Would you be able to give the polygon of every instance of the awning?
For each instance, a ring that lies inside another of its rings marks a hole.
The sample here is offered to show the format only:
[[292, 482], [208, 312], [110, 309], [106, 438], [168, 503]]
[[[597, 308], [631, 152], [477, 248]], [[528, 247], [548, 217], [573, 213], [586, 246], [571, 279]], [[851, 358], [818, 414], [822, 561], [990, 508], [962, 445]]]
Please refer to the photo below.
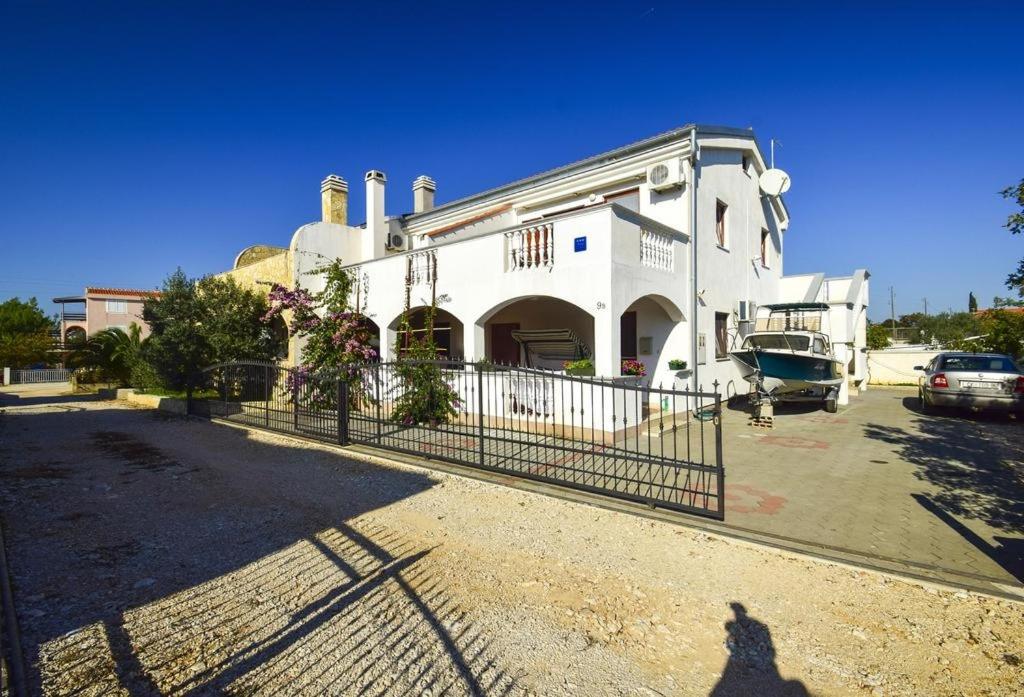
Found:
[[513, 330], [511, 334], [514, 340], [521, 344], [525, 350], [527, 363], [527, 367], [538, 367], [554, 369], [560, 369], [565, 361], [577, 360], [590, 357], [591, 351], [571, 329], [549, 329], [547, 330]]

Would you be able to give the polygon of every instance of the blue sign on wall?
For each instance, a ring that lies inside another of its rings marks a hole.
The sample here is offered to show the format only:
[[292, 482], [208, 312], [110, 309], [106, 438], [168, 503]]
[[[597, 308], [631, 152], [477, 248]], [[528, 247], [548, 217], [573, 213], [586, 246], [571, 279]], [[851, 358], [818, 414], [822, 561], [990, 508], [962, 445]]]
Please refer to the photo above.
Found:
[[587, 239], [585, 236], [574, 238], [574, 252], [581, 252], [586, 251], [587, 247]]

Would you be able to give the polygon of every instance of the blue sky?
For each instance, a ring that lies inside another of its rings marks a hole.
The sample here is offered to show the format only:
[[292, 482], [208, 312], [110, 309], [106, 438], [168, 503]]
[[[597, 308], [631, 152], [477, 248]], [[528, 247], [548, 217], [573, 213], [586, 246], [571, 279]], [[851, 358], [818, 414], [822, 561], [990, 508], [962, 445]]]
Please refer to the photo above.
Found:
[[1001, 227], [1012, 207], [997, 192], [1024, 177], [1024, 96], [1019, 38], [1024, 2], [757, 3], [663, 2], [449, 4], [416, 2], [70, 3], [5, 0], [0, 15], [0, 298], [73, 294], [88, 284], [151, 288], [178, 265], [194, 276], [227, 269], [238, 251], [252, 242], [286, 245], [294, 228], [319, 217], [319, 180], [333, 171], [352, 185], [350, 221], [363, 220], [362, 173], [374, 167], [389, 175], [389, 215], [411, 209], [410, 182], [424, 172], [437, 180], [440, 203], [691, 122], [753, 127], [765, 147], [772, 136], [782, 142], [775, 159], [794, 179], [787, 201], [793, 220], [786, 238], [785, 273], [872, 271], [873, 319], [888, 316], [888, 287], [895, 286], [897, 314], [921, 310], [965, 309], [971, 289], [986, 306], [1024, 252], [1024, 242]]

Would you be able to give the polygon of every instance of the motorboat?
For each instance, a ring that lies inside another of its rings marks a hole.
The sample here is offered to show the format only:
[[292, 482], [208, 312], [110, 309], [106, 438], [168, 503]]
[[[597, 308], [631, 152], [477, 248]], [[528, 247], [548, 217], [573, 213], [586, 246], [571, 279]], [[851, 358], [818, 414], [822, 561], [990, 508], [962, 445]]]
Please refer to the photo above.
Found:
[[835, 358], [827, 329], [828, 305], [821, 303], [788, 303], [762, 306], [757, 313], [767, 312], [767, 316], [755, 319], [755, 331], [745, 336], [739, 348], [729, 353], [730, 358], [739, 370], [742, 377], [753, 386], [751, 398], [755, 405], [763, 401], [822, 401], [827, 411], [836, 412], [839, 387], [844, 379], [841, 361]]

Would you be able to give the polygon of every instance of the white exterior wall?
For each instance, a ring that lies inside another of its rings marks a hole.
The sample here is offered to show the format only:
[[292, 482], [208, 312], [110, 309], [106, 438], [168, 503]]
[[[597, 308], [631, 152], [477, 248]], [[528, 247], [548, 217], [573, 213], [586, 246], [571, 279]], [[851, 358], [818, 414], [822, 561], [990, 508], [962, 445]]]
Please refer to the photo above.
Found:
[[[553, 219], [553, 266], [511, 270], [505, 234], [500, 233], [477, 236], [468, 240], [395, 255], [358, 266], [357, 274], [365, 280], [364, 312], [382, 328], [382, 357], [390, 359], [395, 339], [394, 324], [404, 310], [406, 269], [410, 255], [416, 264], [426, 254], [436, 254], [438, 274], [436, 293], [441, 300], [437, 305], [462, 323], [464, 332], [463, 351], [467, 359], [478, 360], [486, 357], [485, 325], [509, 305], [522, 299], [538, 296], [557, 298], [574, 305], [591, 320], [593, 340], [594, 363], [599, 374], [618, 375], [619, 362], [619, 322], [622, 313], [642, 296], [657, 295], [661, 304], [669, 309], [681, 320], [686, 303], [686, 243], [678, 239], [672, 243], [674, 273], [640, 265], [640, 227], [618, 217], [610, 206], [600, 206]], [[430, 284], [422, 283], [412, 288], [412, 307], [430, 304]], [[574, 252], [574, 240], [579, 237], [587, 237], [587, 251]], [[573, 322], [548, 324], [546, 328], [561, 328]]]
[[[775, 302], [778, 297], [782, 266], [782, 232], [774, 214], [761, 197], [754, 165], [747, 174], [742, 169], [742, 151], [721, 149], [702, 144], [698, 168], [697, 207], [697, 287], [702, 290], [698, 310], [697, 331], [706, 336], [706, 363], [697, 367], [697, 385], [710, 392], [716, 379], [723, 397], [747, 393], [750, 389], [728, 357], [721, 359], [715, 358], [715, 312], [729, 313], [729, 349], [739, 346], [738, 304], [740, 300], [753, 300], [759, 305]], [[716, 203], [720, 200], [728, 206], [726, 217], [726, 245], [723, 250], [716, 242]], [[760, 235], [762, 228], [769, 229], [771, 241], [768, 268], [760, 264]], [[713, 140], [710, 145], [726, 145]]]
[[941, 352], [937, 350], [919, 349], [908, 350], [898, 349], [873, 350], [866, 353], [866, 366], [868, 383], [872, 385], [916, 385], [923, 372], [914, 370], [914, 366], [925, 365]]

